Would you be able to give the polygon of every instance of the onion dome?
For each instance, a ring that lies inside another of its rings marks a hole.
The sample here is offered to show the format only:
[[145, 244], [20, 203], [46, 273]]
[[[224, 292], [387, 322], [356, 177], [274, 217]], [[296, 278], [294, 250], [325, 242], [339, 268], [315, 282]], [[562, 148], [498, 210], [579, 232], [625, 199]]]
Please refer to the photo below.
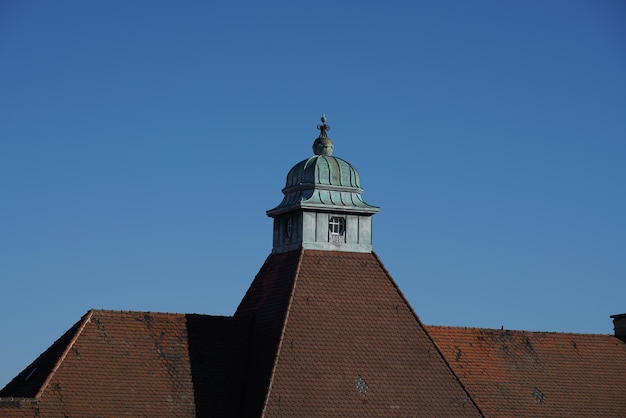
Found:
[[267, 211], [268, 216], [273, 216], [297, 209], [311, 209], [325, 211], [355, 212], [372, 214], [378, 212], [379, 208], [365, 203], [361, 196], [363, 190], [360, 184], [360, 177], [354, 166], [342, 159], [331, 155], [334, 149], [332, 141], [327, 135], [327, 131], [331, 129], [326, 123], [326, 117], [322, 116], [322, 123], [316, 127], [320, 130], [320, 134], [313, 144], [313, 150], [315, 155], [298, 163], [288, 172], [285, 187], [282, 191], [284, 195], [283, 201], [275, 208]]

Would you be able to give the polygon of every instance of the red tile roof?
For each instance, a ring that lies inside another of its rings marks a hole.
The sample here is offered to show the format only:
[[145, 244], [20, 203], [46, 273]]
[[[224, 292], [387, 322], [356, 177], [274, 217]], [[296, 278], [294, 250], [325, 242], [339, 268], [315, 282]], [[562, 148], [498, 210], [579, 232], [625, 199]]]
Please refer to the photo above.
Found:
[[[231, 415], [240, 402], [242, 376], [249, 330], [246, 320], [210, 316], [140, 312], [90, 311], [56, 342], [0, 392], [0, 416], [18, 416], [19, 410], [31, 410], [26, 416], [33, 416], [33, 410], [42, 416], [202, 416], [210, 413]], [[17, 403], [13, 398], [28, 398]]]
[[255, 317], [252, 348], [258, 355], [249, 374], [252, 378], [248, 413], [250, 417], [262, 405], [264, 416], [356, 416], [480, 416], [480, 413], [427, 334], [423, 326], [375, 254], [306, 250], [270, 256], [256, 278], [235, 315]]
[[535, 417], [576, 416], [626, 417], [626, 343], [610, 335], [597, 335], [498, 330], [452, 327], [427, 326], [428, 331], [458, 376], [486, 416], [530, 416]]
[[290, 300], [291, 289], [299, 266], [300, 250], [272, 255], [268, 257], [243, 298], [234, 316], [240, 318], [248, 318], [253, 319], [250, 352], [246, 376], [244, 404], [244, 416], [260, 416], [270, 382], [271, 373], [285, 317]]
[[62, 416], [302, 416], [311, 417], [346, 416], [626, 416], [626, 343], [612, 336], [423, 326], [376, 254], [303, 250], [270, 255], [254, 280], [233, 317], [91, 310], [0, 392], [0, 417]]

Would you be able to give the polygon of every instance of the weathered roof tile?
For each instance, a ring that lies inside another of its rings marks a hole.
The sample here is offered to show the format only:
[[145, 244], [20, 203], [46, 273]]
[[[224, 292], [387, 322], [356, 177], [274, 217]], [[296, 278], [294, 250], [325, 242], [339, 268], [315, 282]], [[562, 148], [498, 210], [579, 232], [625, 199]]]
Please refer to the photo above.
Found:
[[[123, 416], [201, 416], [210, 413], [232, 413], [240, 403], [241, 385], [249, 328], [247, 321], [233, 318], [194, 315], [93, 310], [89, 312], [54, 344], [0, 392], [0, 409], [3, 416], [18, 410], [11, 397], [32, 398], [30, 404], [35, 405], [26, 416], [33, 416], [33, 408], [43, 416]], [[41, 374], [31, 381], [25, 377], [35, 368], [41, 369]]]
[[605, 335], [534, 332], [453, 327], [427, 326], [427, 329], [455, 372], [486, 416], [624, 416], [626, 412], [626, 344], [613, 336]]
[[[238, 315], [255, 315], [254, 333], [259, 336], [251, 342], [258, 352], [264, 352], [273, 362], [272, 368], [257, 375], [256, 390], [250, 393], [255, 409], [263, 399], [263, 416], [405, 416], [410, 415], [433, 416], [481, 416], [479, 412], [440, 354], [397, 286], [374, 254], [305, 250], [270, 256], [239, 307]], [[267, 340], [269, 329], [273, 338]]]

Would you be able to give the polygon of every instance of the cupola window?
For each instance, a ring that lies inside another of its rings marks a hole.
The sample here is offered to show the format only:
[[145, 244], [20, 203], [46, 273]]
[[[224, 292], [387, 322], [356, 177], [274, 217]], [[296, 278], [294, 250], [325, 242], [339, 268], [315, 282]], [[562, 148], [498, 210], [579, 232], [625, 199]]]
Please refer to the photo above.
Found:
[[341, 217], [331, 217], [329, 220], [329, 226], [330, 234], [336, 236], [343, 236], [345, 232], [345, 218]]

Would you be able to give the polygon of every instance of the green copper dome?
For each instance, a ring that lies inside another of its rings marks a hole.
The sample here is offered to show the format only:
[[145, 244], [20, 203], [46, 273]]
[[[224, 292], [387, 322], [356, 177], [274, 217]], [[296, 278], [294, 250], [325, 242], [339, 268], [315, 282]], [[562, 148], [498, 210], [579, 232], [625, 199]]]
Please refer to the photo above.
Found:
[[357, 171], [351, 164], [340, 158], [320, 155], [316, 155], [300, 162], [293, 167], [287, 175], [287, 177], [285, 189], [298, 186], [305, 184], [311, 184], [346, 187], [356, 188], [360, 189], [360, 178]]
[[361, 196], [363, 190], [360, 185], [360, 178], [356, 169], [343, 159], [330, 156], [316, 155], [296, 164], [288, 173], [285, 187], [282, 191], [285, 195], [282, 202], [274, 209], [267, 211], [268, 215], [272, 216], [299, 208], [323, 209], [372, 213], [378, 212], [379, 208], [365, 203]]
[[267, 211], [268, 216], [273, 216], [296, 209], [303, 208], [332, 211], [368, 213], [372, 214], [378, 212], [379, 208], [365, 203], [361, 197], [362, 191], [359, 174], [353, 166], [343, 159], [331, 156], [333, 145], [331, 140], [326, 135], [326, 131], [331, 128], [325, 124], [325, 117], [321, 117], [323, 124], [317, 126], [321, 133], [312, 146], [315, 155], [298, 163], [288, 172], [285, 187], [282, 191], [284, 195], [283, 201], [275, 208]]

